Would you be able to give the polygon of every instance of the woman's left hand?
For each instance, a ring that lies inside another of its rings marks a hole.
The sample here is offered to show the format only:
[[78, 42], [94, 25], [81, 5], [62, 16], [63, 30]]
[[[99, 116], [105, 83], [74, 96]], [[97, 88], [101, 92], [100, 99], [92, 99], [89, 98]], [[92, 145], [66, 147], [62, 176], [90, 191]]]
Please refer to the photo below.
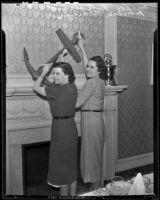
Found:
[[52, 63], [48, 64], [44, 64], [40, 66], [44, 67], [42, 69], [42, 74], [40, 75], [46, 75], [49, 71], [51, 69]]
[[60, 54], [57, 60], [57, 62], [64, 62], [64, 58], [68, 53], [67, 49], [64, 49], [62, 53], [63, 54]]
[[78, 31], [78, 36], [77, 36], [79, 40], [78, 42], [78, 46], [79, 46], [81, 50], [85, 48], [84, 47], [85, 42], [81, 35], [80, 31]]

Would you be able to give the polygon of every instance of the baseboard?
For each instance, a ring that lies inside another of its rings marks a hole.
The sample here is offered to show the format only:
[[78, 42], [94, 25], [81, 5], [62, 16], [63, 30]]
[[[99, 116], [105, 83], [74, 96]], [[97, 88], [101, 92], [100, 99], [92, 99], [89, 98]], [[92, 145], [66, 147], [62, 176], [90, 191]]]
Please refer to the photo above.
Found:
[[153, 162], [153, 152], [145, 154], [129, 157], [123, 159], [119, 159], [117, 162], [116, 167], [116, 172], [118, 172], [134, 168], [147, 165], [150, 164], [154, 163]]

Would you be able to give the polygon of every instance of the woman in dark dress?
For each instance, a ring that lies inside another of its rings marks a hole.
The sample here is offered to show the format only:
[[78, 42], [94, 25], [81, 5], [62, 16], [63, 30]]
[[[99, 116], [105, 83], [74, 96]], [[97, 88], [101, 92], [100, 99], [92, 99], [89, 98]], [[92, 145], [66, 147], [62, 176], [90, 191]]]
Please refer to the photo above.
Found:
[[53, 85], [47, 86], [41, 86], [42, 81], [46, 75], [50, 70], [52, 64], [44, 64], [44, 66], [41, 74], [35, 83], [33, 88], [35, 92], [48, 98], [48, 100], [52, 116], [51, 139], [49, 162], [48, 174], [47, 183], [54, 187], [60, 187], [60, 195], [63, 196], [72, 195], [76, 195], [77, 179], [77, 150], [78, 134], [76, 124], [74, 118], [75, 112], [75, 108], [77, 97], [77, 89], [74, 83], [75, 78], [74, 73], [70, 64], [62, 62], [59, 62], [54, 66], [53, 71], [53, 75], [54, 81]]

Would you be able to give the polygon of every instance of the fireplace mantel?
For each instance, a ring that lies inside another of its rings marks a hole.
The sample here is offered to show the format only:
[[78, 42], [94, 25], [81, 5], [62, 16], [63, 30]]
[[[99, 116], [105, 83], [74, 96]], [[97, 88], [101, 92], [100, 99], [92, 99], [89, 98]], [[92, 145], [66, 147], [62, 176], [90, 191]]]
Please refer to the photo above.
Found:
[[116, 169], [116, 165], [118, 161], [118, 93], [120, 93], [127, 89], [129, 87], [126, 85], [120, 85], [116, 86], [106, 86], [104, 104], [104, 112], [105, 132], [105, 141], [104, 145], [103, 162], [103, 179], [105, 180], [109, 180], [115, 175]]
[[[8, 78], [7, 82], [6, 91], [6, 194], [23, 195], [23, 180], [22, 157], [22, 144], [28, 144], [49, 141], [50, 139], [51, 117], [50, 111], [48, 103], [44, 100], [39, 98], [33, 91], [33, 82], [28, 75], [17, 76], [13, 75]], [[115, 172], [115, 166], [117, 159], [117, 138], [118, 132], [117, 127], [117, 96], [119, 92], [123, 92], [127, 87], [125, 84], [121, 86], [106, 86], [105, 95], [105, 100], [104, 119], [106, 128], [105, 135], [106, 138], [105, 142], [104, 155], [104, 179], [109, 179]], [[79, 93], [85, 80], [85, 75], [77, 75], [77, 79], [76, 83]], [[81, 132], [80, 125], [80, 112], [77, 112], [75, 118], [78, 130], [79, 137]]]

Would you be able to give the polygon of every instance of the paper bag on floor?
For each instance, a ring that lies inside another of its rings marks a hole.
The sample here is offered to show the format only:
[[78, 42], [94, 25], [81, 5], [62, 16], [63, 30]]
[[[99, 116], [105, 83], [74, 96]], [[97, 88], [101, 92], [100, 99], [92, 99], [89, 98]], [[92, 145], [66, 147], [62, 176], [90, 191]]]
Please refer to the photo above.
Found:
[[128, 195], [144, 195], [145, 193], [145, 186], [143, 181], [143, 177], [142, 177], [141, 173], [138, 173], [134, 180], [133, 184], [129, 191]]

